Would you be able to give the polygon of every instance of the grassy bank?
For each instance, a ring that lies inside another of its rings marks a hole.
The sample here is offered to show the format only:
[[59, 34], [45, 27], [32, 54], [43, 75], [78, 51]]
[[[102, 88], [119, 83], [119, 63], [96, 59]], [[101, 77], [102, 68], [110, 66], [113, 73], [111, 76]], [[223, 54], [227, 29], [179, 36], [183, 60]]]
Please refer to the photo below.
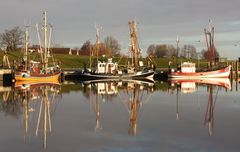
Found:
[[[64, 69], [65, 68], [83, 68], [85, 63], [88, 67], [89, 65], [89, 57], [87, 56], [70, 55], [64, 54], [56, 54], [55, 57], [56, 61], [61, 63], [61, 67]], [[170, 68], [176, 68], [177, 63], [177, 59], [161, 58], [158, 59], [155, 59], [154, 62], [156, 66], [156, 68], [168, 68], [168, 63], [171, 62]], [[196, 67], [205, 68], [207, 67], [208, 63], [206, 60], [201, 60], [191, 59], [179, 58], [178, 61], [179, 63], [189, 61], [196, 63]], [[12, 64], [14, 60], [17, 61], [21, 61], [22, 55], [23, 57], [22, 53], [18, 52], [9, 52], [8, 54], [9, 62]], [[130, 61], [131, 63], [131, 59], [117, 57], [112, 59], [114, 62], [118, 62], [119, 66], [122, 66], [127, 64], [127, 61]], [[31, 54], [31, 58], [35, 60], [39, 60], [40, 56], [36, 54]], [[228, 61], [228, 63], [218, 63], [221, 65], [225, 65], [229, 64], [234, 61]], [[4, 52], [0, 51], [0, 55], [1, 61], [3, 58], [3, 53]], [[145, 65], [147, 65], [147, 59], [143, 59]], [[103, 60], [105, 60], [107, 59], [101, 58], [99, 59]], [[94, 59], [96, 58], [92, 58], [92, 62]]]

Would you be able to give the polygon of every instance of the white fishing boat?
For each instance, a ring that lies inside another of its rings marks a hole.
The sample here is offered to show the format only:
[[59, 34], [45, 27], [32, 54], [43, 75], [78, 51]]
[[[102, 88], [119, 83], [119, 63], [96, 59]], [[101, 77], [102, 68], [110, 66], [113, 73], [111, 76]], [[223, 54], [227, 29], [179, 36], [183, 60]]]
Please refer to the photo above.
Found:
[[151, 79], [153, 80], [154, 73], [155, 73], [153, 69], [149, 67], [144, 67], [143, 62], [141, 59], [141, 50], [138, 43], [136, 24], [136, 22], [134, 21], [129, 21], [130, 37], [130, 50], [132, 62], [130, 65], [130, 63], [124, 68], [120, 69], [117, 62], [113, 62], [113, 58], [108, 58], [107, 61], [102, 61], [98, 60], [98, 46], [100, 42], [99, 41], [99, 28], [95, 28], [97, 29], [96, 40], [96, 44], [95, 44], [97, 51], [96, 49], [96, 54], [97, 62], [92, 67], [91, 54], [90, 57], [90, 65], [89, 69], [85, 68], [79, 76], [80, 79], [90, 80], [95, 79], [125, 79]]

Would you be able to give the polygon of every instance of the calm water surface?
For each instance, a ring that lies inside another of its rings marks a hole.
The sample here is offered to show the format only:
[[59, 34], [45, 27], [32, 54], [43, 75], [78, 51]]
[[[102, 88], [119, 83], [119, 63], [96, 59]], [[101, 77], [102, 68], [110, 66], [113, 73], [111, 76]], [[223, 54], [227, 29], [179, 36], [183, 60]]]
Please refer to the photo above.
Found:
[[[25, 152], [35, 151], [80, 152], [84, 151], [91, 152], [123, 152], [128, 151], [132, 152], [155, 151], [200, 151], [223, 152], [227, 151], [236, 152], [240, 151], [240, 123], [239, 119], [240, 113], [240, 93], [234, 81], [232, 86], [226, 81], [219, 83], [221, 85], [211, 85], [207, 82], [196, 83], [194, 82], [158, 82], [154, 83], [134, 81], [128, 82], [118, 82], [80, 83], [66, 82], [62, 84], [16, 84], [12, 88], [6, 87], [1, 91], [0, 120], [0, 152], [14, 151]], [[215, 84], [217, 81], [211, 82]]]

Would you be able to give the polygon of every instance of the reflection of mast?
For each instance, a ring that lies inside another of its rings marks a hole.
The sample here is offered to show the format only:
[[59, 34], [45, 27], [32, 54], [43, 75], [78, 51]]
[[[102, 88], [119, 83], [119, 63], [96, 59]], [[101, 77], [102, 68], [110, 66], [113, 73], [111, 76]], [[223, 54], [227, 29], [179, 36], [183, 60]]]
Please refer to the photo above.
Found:
[[207, 108], [205, 116], [204, 125], [206, 126], [207, 124], [209, 135], [211, 136], [213, 132], [214, 124], [214, 111], [216, 99], [216, 98], [215, 96], [215, 101], [213, 101], [213, 86], [211, 86], [213, 85], [209, 86], [209, 95]]
[[135, 88], [137, 87], [135, 85], [133, 93], [133, 97], [130, 102], [129, 104], [130, 114], [130, 121], [128, 133], [130, 135], [136, 135], [137, 127], [137, 115], [138, 105], [141, 109], [141, 101], [142, 100], [138, 99], [139, 95], [139, 88]]
[[96, 120], [96, 125], [95, 130], [96, 132], [98, 128], [99, 130], [99, 125], [100, 121], [99, 123], [100, 117], [99, 106], [98, 97], [98, 93], [96, 93], [96, 101], [95, 106]]
[[24, 110], [24, 114], [25, 118], [24, 116], [25, 126], [25, 135], [27, 135], [28, 131], [29, 117], [29, 112], [28, 114], [29, 110], [29, 104], [28, 95], [28, 91], [26, 90], [24, 90], [22, 103], [23, 103]]
[[178, 100], [179, 88], [177, 84], [177, 100], [176, 113], [176, 120], [179, 120], [179, 108], [178, 105], [179, 107]]
[[95, 117], [95, 119], [96, 123], [95, 128], [94, 127], [95, 132], [99, 129], [101, 129], [100, 123], [100, 119], [99, 104], [98, 97], [98, 93], [96, 90], [95, 94], [96, 92], [95, 97], [95, 103], [96, 104], [92, 105], [92, 97], [91, 99], [93, 93], [92, 92], [92, 87], [94, 86], [91, 82], [90, 86], [89, 97], [90, 104], [90, 108], [93, 108], [94, 105]]
[[44, 106], [43, 109], [44, 107], [43, 112], [44, 110], [43, 119], [43, 147], [46, 148], [47, 144], [47, 123], [48, 125], [50, 134], [51, 132], [51, 125], [50, 108], [50, 103], [48, 97], [48, 91], [46, 87], [44, 87], [42, 91], [43, 95], [43, 99], [42, 99], [39, 111], [38, 119], [37, 124], [36, 132], [35, 132], [37, 137], [38, 136], [38, 132], [41, 119], [42, 111], [42, 106]]

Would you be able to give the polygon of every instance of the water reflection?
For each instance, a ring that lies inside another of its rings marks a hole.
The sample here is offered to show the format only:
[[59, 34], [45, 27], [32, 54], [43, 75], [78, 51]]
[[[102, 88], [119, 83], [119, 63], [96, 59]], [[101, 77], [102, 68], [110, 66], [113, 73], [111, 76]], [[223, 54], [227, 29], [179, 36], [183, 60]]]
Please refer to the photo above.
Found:
[[99, 97], [102, 97], [101, 98], [104, 103], [112, 101], [114, 97], [115, 98], [119, 97], [129, 113], [129, 127], [128, 134], [131, 135], [136, 135], [137, 129], [137, 121], [140, 110], [141, 112], [142, 104], [142, 100], [144, 92], [149, 95], [149, 94], [154, 92], [154, 82], [142, 81], [115, 81], [112, 80], [108, 81], [103, 81], [84, 83], [84, 94], [89, 100], [91, 104], [95, 99], [95, 104], [94, 109], [96, 117], [96, 122], [95, 131], [96, 131], [103, 128], [100, 125], [100, 118], [99, 101]]
[[[171, 85], [172, 86], [176, 85], [177, 91], [176, 89], [177, 94], [176, 113], [176, 120], [179, 120], [179, 89], [182, 93], [186, 94], [193, 93], [197, 91], [197, 86], [200, 85], [205, 85], [207, 89], [208, 97], [207, 101], [207, 106], [205, 114], [204, 125], [207, 126], [209, 135], [212, 136], [214, 127], [214, 114], [215, 106], [217, 99], [218, 92], [221, 87], [226, 89], [226, 91], [229, 90], [231, 90], [231, 83], [230, 79], [226, 78], [204, 78], [200, 79], [169, 79], [169, 82]], [[214, 98], [214, 90], [216, 90], [216, 94]]]
[[[163, 82], [135, 81], [115, 81], [79, 82], [75, 83], [71, 82], [64, 82], [63, 84], [55, 83], [17, 83], [11, 87], [6, 87], [1, 93], [2, 97], [0, 111], [15, 118], [22, 117], [23, 132], [25, 142], [31, 140], [31, 135], [41, 139], [44, 148], [47, 148], [47, 138], [52, 131], [54, 127], [62, 128], [59, 126], [54, 126], [53, 119], [54, 113], [61, 98], [61, 96], [70, 95], [75, 98], [79, 97], [85, 97], [93, 111], [95, 121], [90, 118], [82, 114], [81, 125], [84, 123], [89, 123], [92, 127], [91, 133], [95, 133], [102, 132], [102, 130], [105, 126], [102, 123], [105, 115], [102, 114], [103, 110], [100, 104], [104, 104], [120, 102], [120, 105], [126, 108], [121, 110], [120, 114], [124, 115], [127, 111], [127, 117], [124, 118], [127, 127], [124, 131], [128, 137], [134, 136], [138, 137], [140, 131], [144, 133], [144, 128], [138, 129], [144, 126], [141, 122], [147, 122], [143, 120], [144, 116], [149, 114], [153, 111], [148, 111], [149, 109], [143, 113], [143, 108], [150, 105], [157, 109], [156, 115], [163, 117], [166, 122], [176, 122], [179, 124], [188, 120], [184, 119], [186, 116], [180, 114], [184, 110], [179, 108], [181, 104], [186, 104], [182, 100], [190, 100], [186, 98], [199, 93], [199, 90], [203, 90], [207, 97], [201, 97], [201, 100], [208, 102], [204, 107], [204, 112], [201, 119], [201, 125], [208, 134], [212, 136], [214, 131], [215, 123], [215, 110], [218, 98], [217, 97], [220, 91], [227, 91], [232, 89], [230, 79], [192, 79], [190, 80], [176, 79]], [[170, 117], [164, 117], [164, 113], [159, 110], [165, 110], [166, 104], [161, 103], [166, 98], [171, 99], [172, 105], [175, 111], [171, 112], [171, 107], [164, 112], [170, 112], [174, 115], [176, 111], [176, 118], [170, 119]], [[66, 111], [59, 111], [61, 116], [66, 114], [65, 118], [69, 116]], [[108, 116], [105, 118], [113, 121], [118, 118], [112, 116]], [[151, 122], [153, 126], [157, 122], [155, 118]], [[86, 119], [91, 120], [94, 124], [84, 121]], [[68, 132], [59, 129], [64, 134], [68, 134]], [[77, 96], [71, 94], [72, 91], [76, 92]], [[87, 131], [85, 130], [76, 130], [72, 132], [84, 131]], [[70, 103], [66, 100], [65, 106]], [[73, 119], [74, 123], [79, 120]], [[64, 124], [65, 120], [60, 119]], [[69, 96], [65, 100], [71, 99]], [[188, 122], [190, 127], [192, 122]], [[158, 133], [158, 129], [153, 132]], [[152, 106], [151, 102], [155, 102]], [[76, 109], [80, 111], [84, 109]], [[116, 128], [120, 126], [112, 126]], [[88, 134], [92, 139], [93, 137]], [[112, 115], [110, 112], [108, 115]], [[192, 118], [195, 119], [194, 115]]]
[[3, 96], [2, 105], [3, 109], [2, 110], [9, 114], [17, 116], [22, 115], [23, 119], [24, 135], [24, 140], [26, 141], [30, 139], [30, 135], [33, 131], [35, 127], [34, 135], [39, 138], [39, 131], [41, 127], [42, 133], [43, 147], [46, 148], [47, 146], [47, 133], [52, 133], [52, 127], [51, 116], [53, 112], [53, 108], [55, 100], [60, 90], [60, 83], [34, 83], [20, 82], [16, 82], [12, 88], [12, 92], [11, 90], [3, 92]]
[[210, 136], [212, 136], [213, 132], [214, 124], [214, 113], [216, 101], [219, 88], [218, 87], [217, 92], [214, 100], [213, 93], [213, 86], [209, 86], [208, 89], [209, 96], [208, 98], [208, 102], [206, 110], [205, 118], [204, 123], [204, 125], [208, 127], [208, 131]]

